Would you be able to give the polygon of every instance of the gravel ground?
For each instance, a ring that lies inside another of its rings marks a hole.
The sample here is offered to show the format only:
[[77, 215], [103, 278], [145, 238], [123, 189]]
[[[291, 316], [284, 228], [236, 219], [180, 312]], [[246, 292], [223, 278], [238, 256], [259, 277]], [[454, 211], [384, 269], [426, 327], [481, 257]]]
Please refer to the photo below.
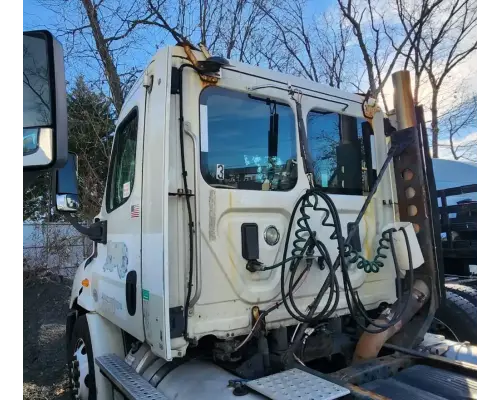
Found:
[[65, 343], [65, 322], [68, 309], [68, 302], [71, 290], [71, 282], [57, 277], [25, 278], [23, 290], [24, 303], [23, 313], [23, 399], [36, 400], [70, 400], [67, 384], [67, 375], [65, 361], [66, 356]]

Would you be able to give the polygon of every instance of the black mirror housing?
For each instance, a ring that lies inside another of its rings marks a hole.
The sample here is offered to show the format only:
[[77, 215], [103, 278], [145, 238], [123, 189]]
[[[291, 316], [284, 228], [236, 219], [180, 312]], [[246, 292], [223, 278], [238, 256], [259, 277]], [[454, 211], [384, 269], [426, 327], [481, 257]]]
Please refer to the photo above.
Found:
[[78, 184], [78, 171], [77, 173], [78, 160], [75, 153], [69, 152], [66, 164], [61, 168], [56, 170], [55, 174], [54, 197], [56, 210], [60, 212], [75, 212], [79, 209]]
[[66, 86], [62, 46], [47, 30], [23, 32], [23, 170], [25, 178], [32, 176], [35, 171], [45, 171], [63, 167], [68, 157], [68, 130], [66, 96]]
[[78, 160], [75, 153], [69, 151], [67, 161], [63, 168], [57, 169], [54, 174], [53, 195], [55, 202], [55, 207], [57, 211], [63, 213], [64, 219], [68, 220], [77, 231], [87, 236], [92, 240], [96, 242], [105, 244], [107, 241], [107, 221], [98, 221], [93, 223], [89, 226], [84, 226], [79, 223], [77, 217], [71, 214], [79, 210], [80, 204], [78, 194]]

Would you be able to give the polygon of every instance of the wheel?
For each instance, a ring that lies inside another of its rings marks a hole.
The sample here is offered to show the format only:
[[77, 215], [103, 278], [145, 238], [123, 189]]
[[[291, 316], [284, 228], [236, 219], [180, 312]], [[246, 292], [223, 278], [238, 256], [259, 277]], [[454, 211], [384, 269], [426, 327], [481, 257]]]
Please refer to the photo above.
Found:
[[445, 286], [447, 291], [449, 291], [458, 295], [464, 298], [477, 307], [477, 289], [457, 283], [446, 283]]
[[446, 302], [442, 304], [435, 314], [434, 322], [431, 326], [430, 332], [443, 335], [448, 339], [462, 342], [467, 341], [475, 345], [477, 344], [477, 310], [476, 306], [465, 298], [447, 289], [446, 294]]
[[96, 400], [96, 392], [94, 362], [91, 339], [87, 319], [84, 314], [76, 320], [71, 339], [68, 348], [68, 360], [70, 387], [72, 398], [82, 400]]

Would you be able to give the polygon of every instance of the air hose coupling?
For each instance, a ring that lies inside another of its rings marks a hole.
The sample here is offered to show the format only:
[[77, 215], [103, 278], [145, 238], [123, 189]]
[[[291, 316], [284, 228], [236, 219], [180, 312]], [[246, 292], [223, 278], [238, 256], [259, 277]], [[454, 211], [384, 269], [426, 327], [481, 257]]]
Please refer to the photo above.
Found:
[[257, 260], [249, 260], [246, 265], [246, 269], [250, 272], [255, 273], [253, 272], [263, 271], [265, 267], [265, 265], [259, 261]]

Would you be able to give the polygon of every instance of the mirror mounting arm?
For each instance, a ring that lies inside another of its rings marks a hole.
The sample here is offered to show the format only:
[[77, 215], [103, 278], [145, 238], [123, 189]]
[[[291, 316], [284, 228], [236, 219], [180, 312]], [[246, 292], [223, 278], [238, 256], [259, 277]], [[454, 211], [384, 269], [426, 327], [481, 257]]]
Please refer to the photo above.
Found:
[[75, 216], [69, 213], [64, 213], [64, 216], [71, 224], [77, 231], [89, 237], [92, 241], [103, 244], [107, 244], [107, 221], [100, 221], [92, 223], [91, 225], [87, 227], [80, 224]]

